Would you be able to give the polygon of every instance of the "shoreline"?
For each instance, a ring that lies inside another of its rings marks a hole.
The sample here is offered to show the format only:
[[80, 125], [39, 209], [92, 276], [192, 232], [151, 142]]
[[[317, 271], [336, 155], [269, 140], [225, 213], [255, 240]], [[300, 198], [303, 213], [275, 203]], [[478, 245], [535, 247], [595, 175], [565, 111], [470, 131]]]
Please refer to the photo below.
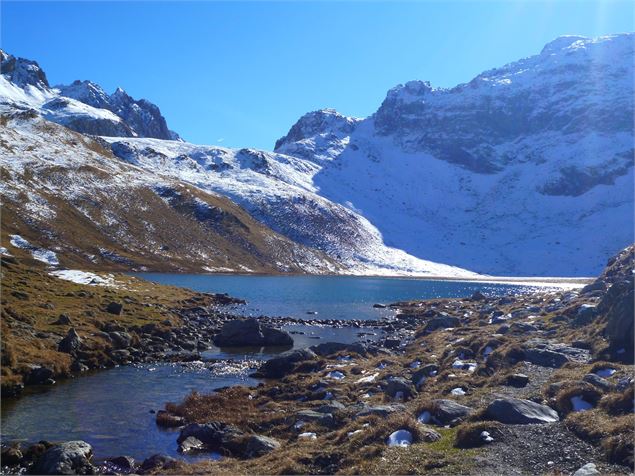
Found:
[[[510, 276], [500, 276], [480, 275], [476, 277], [442, 276], [397, 275], [351, 274], [316, 274], [282, 273], [278, 274], [270, 273], [247, 273], [241, 272], [231, 273], [227, 272], [211, 273], [172, 272], [138, 271], [120, 272], [124, 275], [143, 279], [147, 281], [155, 282], [143, 275], [149, 274], [205, 276], [276, 277], [290, 278], [299, 277], [352, 278], [372, 278], [398, 280], [434, 281], [472, 282], [498, 284], [522, 284], [539, 287], [561, 287], [565, 289], [572, 289], [584, 286], [594, 281], [595, 277], [552, 277]], [[108, 271], [95, 271], [99, 272], [110, 272]]]

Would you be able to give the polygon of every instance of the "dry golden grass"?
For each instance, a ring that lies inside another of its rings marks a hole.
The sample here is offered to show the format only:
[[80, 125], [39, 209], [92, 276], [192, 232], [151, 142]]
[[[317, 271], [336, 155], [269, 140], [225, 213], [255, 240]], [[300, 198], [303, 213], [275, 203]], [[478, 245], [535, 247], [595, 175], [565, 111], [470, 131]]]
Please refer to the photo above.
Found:
[[[58, 377], [68, 375], [72, 360], [69, 355], [57, 351], [57, 341], [66, 334], [70, 327], [74, 327], [83, 339], [88, 353], [87, 360], [94, 359], [96, 365], [108, 361], [104, 351], [107, 343], [100, 337], [95, 335], [106, 323], [119, 325], [127, 329], [153, 322], [163, 328], [162, 322], [168, 320], [175, 326], [181, 321], [170, 309], [183, 307], [187, 301], [199, 295], [193, 292], [180, 288], [156, 285], [123, 275], [116, 276], [118, 288], [81, 285], [59, 279], [49, 275], [44, 266], [18, 250], [15, 258], [2, 257], [2, 324], [1, 344], [3, 385], [17, 383], [29, 365], [43, 365], [52, 369]], [[122, 315], [107, 314], [105, 308], [111, 301], [124, 302], [124, 311]], [[72, 322], [71, 326], [54, 324], [60, 314], [67, 314]], [[138, 337], [132, 330], [133, 341]], [[153, 303], [152, 307], [144, 304]], [[33, 336], [39, 333], [40, 337]]]

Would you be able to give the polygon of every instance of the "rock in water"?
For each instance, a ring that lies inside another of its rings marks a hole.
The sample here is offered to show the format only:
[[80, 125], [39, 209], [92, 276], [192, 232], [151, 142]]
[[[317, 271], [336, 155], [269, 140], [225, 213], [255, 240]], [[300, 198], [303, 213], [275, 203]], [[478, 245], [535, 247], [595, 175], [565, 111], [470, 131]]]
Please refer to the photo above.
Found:
[[92, 446], [83, 441], [79, 440], [66, 442], [48, 449], [36, 463], [32, 469], [32, 474], [65, 474], [69, 475], [76, 474], [92, 474], [93, 468], [91, 463], [92, 453]]
[[30, 385], [36, 385], [51, 384], [55, 383], [53, 379], [54, 374], [53, 370], [45, 367], [34, 365], [29, 373], [25, 376], [25, 384]]
[[312, 346], [311, 345], [310, 350], [314, 352], [318, 355], [323, 357], [332, 355], [338, 352], [344, 351], [355, 352], [361, 355], [366, 355], [367, 351], [366, 347], [362, 344], [359, 343], [347, 344], [336, 342], [327, 342]]
[[183, 440], [179, 445], [178, 450], [183, 453], [190, 453], [202, 451], [206, 450], [204, 443], [197, 438], [193, 436], [189, 436]]
[[486, 417], [506, 424], [520, 424], [543, 423], [549, 423], [559, 421], [559, 417], [556, 411], [545, 405], [542, 405], [528, 400], [507, 397], [497, 399], [490, 403], [486, 410]]
[[105, 461], [106, 470], [113, 473], [122, 474], [128, 474], [134, 471], [135, 467], [135, 462], [134, 458], [127, 456], [118, 456], [120, 457], [111, 458]]
[[141, 465], [139, 469], [140, 474], [146, 474], [154, 472], [158, 469], [165, 469], [170, 467], [176, 463], [175, 459], [166, 455], [160, 454], [155, 454], [144, 460]]
[[255, 319], [240, 319], [226, 322], [223, 326], [220, 333], [214, 337], [213, 343], [220, 347], [237, 347], [260, 346], [289, 346], [293, 345], [293, 340], [288, 333], [266, 326], [262, 325]]
[[204, 424], [189, 424], [182, 429], [177, 440], [181, 451], [188, 451], [204, 449], [210, 451], [227, 451], [234, 454], [241, 454], [244, 446], [242, 442], [244, 434], [237, 428], [222, 422], [216, 421]]

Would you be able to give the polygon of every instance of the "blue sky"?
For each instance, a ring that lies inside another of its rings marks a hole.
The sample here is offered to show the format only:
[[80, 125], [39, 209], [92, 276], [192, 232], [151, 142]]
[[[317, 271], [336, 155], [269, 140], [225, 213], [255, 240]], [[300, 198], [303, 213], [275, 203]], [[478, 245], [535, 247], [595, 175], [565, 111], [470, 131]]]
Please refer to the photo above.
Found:
[[428, 1], [402, 3], [360, 2], [150, 2], [1, 2], [1, 47], [15, 55], [37, 60], [44, 68], [52, 84], [68, 83], [76, 79], [92, 79], [111, 93], [119, 85], [135, 97], [144, 97], [158, 104], [171, 127], [191, 142], [240, 147], [255, 147], [271, 150], [275, 141], [305, 112], [331, 106], [345, 114], [362, 117], [374, 113], [389, 88], [412, 79], [429, 80], [433, 85], [448, 87], [467, 81], [484, 70], [539, 52], [545, 43], [562, 34], [600, 35], [634, 30], [633, 2], [603, 1], [550, 1], [464, 2]]

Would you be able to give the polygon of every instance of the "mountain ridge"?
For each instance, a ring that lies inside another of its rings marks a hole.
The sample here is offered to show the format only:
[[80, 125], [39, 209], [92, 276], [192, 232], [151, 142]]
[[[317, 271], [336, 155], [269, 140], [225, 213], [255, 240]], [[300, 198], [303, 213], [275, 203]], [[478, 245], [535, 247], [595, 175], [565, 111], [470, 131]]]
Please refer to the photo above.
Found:
[[[69, 85], [50, 86], [44, 71], [36, 61], [13, 56], [0, 49], [1, 82], [8, 81], [11, 85], [0, 84], [0, 95], [19, 104], [43, 110], [49, 120], [66, 126], [77, 132], [95, 135], [138, 137], [147, 137], [180, 140], [179, 135], [168, 129], [167, 122], [156, 105], [145, 99], [135, 100], [121, 88], [117, 88], [110, 96], [97, 84], [88, 80], [83, 81], [77, 80]], [[9, 85], [18, 86], [25, 94], [11, 94]], [[78, 118], [79, 111], [82, 117]]]
[[[547, 44], [539, 54], [482, 73], [467, 83], [450, 88], [434, 88], [426, 81], [412, 81], [391, 88], [375, 114], [363, 119], [345, 116], [330, 108], [304, 114], [275, 145], [274, 152], [195, 145], [175, 140], [166, 125], [159, 134], [169, 138], [138, 137], [139, 122], [156, 131], [150, 102], [134, 100], [121, 90], [109, 95], [91, 81], [79, 81], [50, 89], [44, 73], [35, 61], [17, 60], [17, 84], [10, 75], [0, 77], [0, 101], [5, 111], [27, 111], [92, 136], [102, 136], [98, 142], [115, 159], [149, 173], [233, 201], [272, 232], [327, 257], [353, 274], [393, 274], [449, 276], [475, 276], [465, 268], [484, 274], [536, 276], [595, 274], [598, 263], [633, 241], [632, 232], [620, 225], [632, 219], [633, 201], [632, 188], [633, 120], [633, 33], [596, 38], [562, 37]], [[137, 110], [141, 105], [150, 109], [150, 124]], [[2, 53], [3, 63], [13, 58]]]

